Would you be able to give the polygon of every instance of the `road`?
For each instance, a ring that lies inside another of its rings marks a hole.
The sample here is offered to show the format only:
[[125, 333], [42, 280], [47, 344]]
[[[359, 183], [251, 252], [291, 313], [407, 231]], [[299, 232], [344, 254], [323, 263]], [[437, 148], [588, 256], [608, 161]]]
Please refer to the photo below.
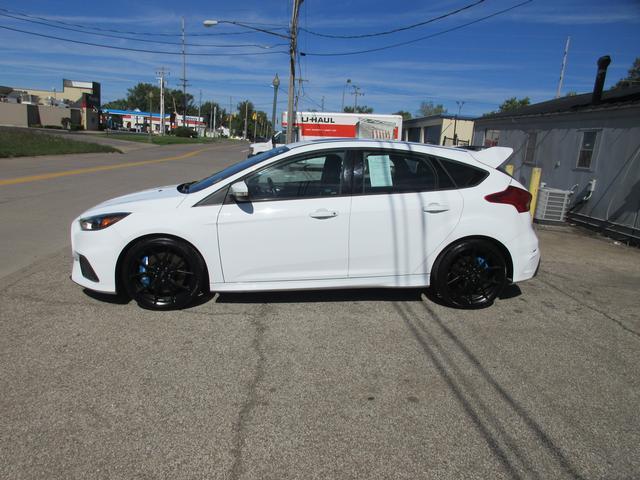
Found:
[[[0, 479], [57, 478], [381, 479], [450, 478], [559, 479], [636, 478], [640, 476], [640, 355], [640, 251], [564, 228], [539, 230], [544, 262], [537, 278], [511, 290], [492, 307], [477, 312], [444, 308], [420, 290], [361, 290], [221, 295], [182, 312], [149, 312], [104, 296], [88, 294], [70, 281], [69, 222], [84, 209], [108, 197], [148, 187], [198, 178], [245, 156], [242, 145], [153, 147], [121, 154], [3, 160], [2, 178], [15, 183], [0, 185], [0, 221], [3, 227], [0, 335]], [[78, 171], [109, 166], [119, 168]]]
[[[122, 149], [122, 144], [128, 144], [125, 154], [76, 154], [72, 155], [12, 158], [0, 158], [0, 220], [3, 226], [3, 244], [1, 252], [0, 278], [29, 265], [34, 261], [63, 248], [68, 244], [69, 226], [72, 220], [91, 206], [112, 197], [160, 185], [175, 184], [205, 177], [247, 156], [248, 147], [246, 143], [195, 144], [158, 147], [154, 145], [116, 140], [110, 137], [98, 139], [103, 143], [107, 143]], [[78, 139], [87, 139], [87, 135], [77, 135]]]

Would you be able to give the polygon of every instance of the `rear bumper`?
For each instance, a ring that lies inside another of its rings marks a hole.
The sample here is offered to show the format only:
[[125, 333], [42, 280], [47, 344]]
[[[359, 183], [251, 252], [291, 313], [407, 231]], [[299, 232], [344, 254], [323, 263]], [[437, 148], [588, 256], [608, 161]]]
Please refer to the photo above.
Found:
[[524, 281], [533, 278], [538, 272], [541, 256], [537, 238], [533, 232], [525, 238], [519, 237], [514, 243], [510, 250], [512, 254], [513, 272], [512, 281], [515, 283]]

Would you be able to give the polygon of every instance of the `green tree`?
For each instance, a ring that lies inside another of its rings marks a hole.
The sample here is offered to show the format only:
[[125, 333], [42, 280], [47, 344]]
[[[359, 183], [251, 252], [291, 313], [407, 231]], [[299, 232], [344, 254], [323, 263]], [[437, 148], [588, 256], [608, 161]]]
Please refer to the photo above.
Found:
[[441, 104], [434, 105], [434, 103], [430, 101], [422, 101], [420, 107], [416, 115], [424, 117], [443, 114], [447, 113], [447, 109]]
[[[149, 94], [151, 93], [152, 110], [159, 111], [160, 97], [160, 87], [149, 83], [141, 82], [128, 89], [126, 99], [120, 99], [104, 104], [102, 108], [114, 108], [132, 110], [138, 109], [146, 112], [149, 108]], [[184, 108], [183, 103], [185, 98], [181, 90], [165, 88], [164, 92], [165, 100], [165, 112], [176, 111], [181, 114]], [[187, 92], [186, 98], [187, 102], [187, 115], [193, 115], [197, 114], [197, 107], [193, 103], [193, 96]]]
[[374, 109], [365, 105], [361, 105], [363, 106], [350, 107], [352, 106], [345, 106], [343, 111], [346, 113], [357, 113], [368, 114], [373, 113]]
[[499, 107], [499, 112], [508, 112], [516, 110], [526, 106], [530, 105], [530, 98], [526, 97], [519, 99], [512, 97], [505, 100]]
[[228, 112], [223, 108], [216, 102], [207, 101], [203, 103], [200, 109], [201, 115], [204, 119], [208, 127], [211, 127], [210, 122], [211, 118], [212, 118], [211, 114], [215, 109], [216, 114], [215, 123], [216, 127], [224, 126], [228, 126]]
[[117, 99], [110, 102], [104, 103], [102, 106], [103, 109], [115, 109], [124, 110], [128, 109], [127, 103], [126, 99]]
[[247, 119], [247, 136], [251, 132], [249, 127], [254, 109], [253, 103], [248, 100], [244, 100], [237, 104], [237, 110], [234, 114], [232, 118], [231, 125], [231, 134], [237, 136], [242, 136], [244, 131], [245, 119], [245, 114]]
[[401, 115], [404, 121], [408, 120], [412, 118], [412, 114], [410, 112], [401, 110], [396, 112], [395, 111], [394, 115]]
[[613, 88], [626, 88], [634, 86], [640, 86], [640, 57], [637, 57], [634, 61], [631, 68], [628, 71], [628, 75], [624, 78], [620, 80], [616, 83]]

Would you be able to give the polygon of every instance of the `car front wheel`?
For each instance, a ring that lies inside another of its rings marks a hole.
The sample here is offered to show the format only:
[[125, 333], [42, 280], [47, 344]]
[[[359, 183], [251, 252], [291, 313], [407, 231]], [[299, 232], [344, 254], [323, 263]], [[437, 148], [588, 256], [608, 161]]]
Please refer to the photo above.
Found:
[[469, 239], [453, 245], [448, 249], [438, 261], [434, 273], [433, 285], [439, 297], [448, 305], [459, 308], [481, 308], [491, 305], [507, 284], [507, 262], [500, 250], [491, 242], [481, 239]]
[[134, 245], [125, 255], [122, 265], [122, 280], [127, 292], [141, 307], [154, 310], [167, 310], [184, 308], [191, 304], [200, 293], [204, 285], [205, 269], [203, 262], [199, 254], [188, 244], [172, 238], [153, 238], [143, 240]]

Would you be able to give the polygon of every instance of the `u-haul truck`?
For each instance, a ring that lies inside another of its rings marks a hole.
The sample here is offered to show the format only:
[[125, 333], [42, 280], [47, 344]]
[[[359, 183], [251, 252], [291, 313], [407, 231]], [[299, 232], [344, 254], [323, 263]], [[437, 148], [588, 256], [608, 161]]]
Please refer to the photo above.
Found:
[[[384, 140], [399, 140], [402, 132], [402, 115], [384, 115], [368, 114], [321, 112], [297, 112], [295, 125], [297, 133], [296, 141], [303, 141], [330, 138], [360, 138]], [[278, 131], [269, 142], [250, 144], [251, 156], [271, 149], [277, 145], [286, 143], [286, 132]], [[283, 112], [282, 126], [287, 128], [287, 113]]]

